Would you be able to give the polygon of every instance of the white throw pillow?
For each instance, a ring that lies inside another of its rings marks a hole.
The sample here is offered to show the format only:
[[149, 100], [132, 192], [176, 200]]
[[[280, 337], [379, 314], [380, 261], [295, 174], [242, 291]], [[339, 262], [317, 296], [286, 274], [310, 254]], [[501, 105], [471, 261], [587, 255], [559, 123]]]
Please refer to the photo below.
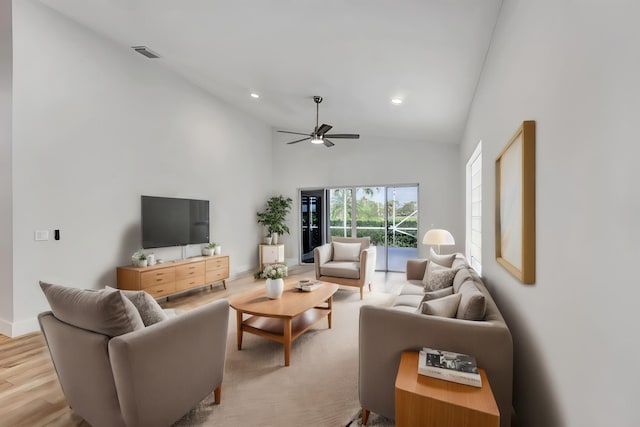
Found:
[[423, 283], [425, 291], [433, 291], [445, 288], [453, 285], [453, 281], [458, 269], [453, 269], [441, 266], [433, 261], [429, 260], [425, 272], [423, 279]]
[[360, 253], [361, 243], [350, 243], [332, 242], [333, 246], [333, 261], [345, 261], [356, 262], [360, 261]]
[[456, 257], [456, 254], [436, 254], [432, 247], [430, 250], [429, 260], [435, 263], [445, 267], [451, 267]]
[[453, 294], [451, 295], [429, 301], [422, 302], [419, 308], [419, 312], [423, 314], [432, 315], [443, 317], [451, 318], [455, 317], [458, 310], [459, 303], [461, 299], [461, 294]]

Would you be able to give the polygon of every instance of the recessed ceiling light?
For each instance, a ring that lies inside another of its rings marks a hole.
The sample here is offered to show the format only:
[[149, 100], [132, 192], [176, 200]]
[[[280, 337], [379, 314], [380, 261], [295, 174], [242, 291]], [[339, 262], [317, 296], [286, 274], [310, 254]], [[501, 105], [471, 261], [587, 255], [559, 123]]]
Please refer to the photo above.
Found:
[[391, 98], [391, 103], [395, 105], [399, 105], [402, 104], [403, 100], [399, 98], [393, 98], [392, 100]]
[[260, 95], [254, 92], [253, 91], [250, 95], [252, 98], [257, 99], [261, 96]]

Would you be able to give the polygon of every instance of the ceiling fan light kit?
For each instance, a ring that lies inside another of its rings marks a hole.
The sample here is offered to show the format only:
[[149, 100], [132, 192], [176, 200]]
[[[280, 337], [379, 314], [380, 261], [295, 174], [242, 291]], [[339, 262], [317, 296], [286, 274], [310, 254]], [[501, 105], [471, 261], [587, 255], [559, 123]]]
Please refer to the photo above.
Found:
[[328, 134], [327, 132], [332, 129], [332, 126], [327, 124], [323, 124], [319, 127], [319, 104], [322, 102], [323, 98], [319, 96], [314, 96], [313, 99], [316, 104], [316, 124], [314, 130], [308, 134], [298, 132], [286, 131], [279, 131], [277, 132], [298, 135], [305, 135], [305, 137], [294, 141], [289, 142], [286, 144], [294, 144], [303, 141], [309, 140], [313, 144], [323, 144], [329, 148], [334, 146], [335, 144], [328, 139], [327, 137], [339, 139], [359, 139], [360, 135], [358, 134]]

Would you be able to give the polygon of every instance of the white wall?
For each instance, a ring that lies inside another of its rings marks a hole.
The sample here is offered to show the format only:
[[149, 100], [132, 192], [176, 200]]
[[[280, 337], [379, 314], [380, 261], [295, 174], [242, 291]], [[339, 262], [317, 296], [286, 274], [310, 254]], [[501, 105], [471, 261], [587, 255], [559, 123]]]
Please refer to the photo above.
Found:
[[422, 237], [431, 225], [451, 231], [458, 245], [446, 248], [452, 251], [464, 248], [464, 217], [463, 206], [464, 196], [457, 190], [463, 183], [458, 171], [459, 147], [454, 145], [375, 138], [363, 135], [360, 140], [336, 140], [333, 148], [302, 142], [292, 145], [285, 144], [288, 140], [280, 134], [274, 134], [273, 153], [273, 175], [275, 192], [294, 199], [294, 209], [288, 220], [291, 234], [284, 237], [286, 259], [299, 260], [300, 237], [299, 232], [300, 222], [298, 189], [352, 185], [419, 184], [419, 255], [427, 257], [426, 247], [421, 244]]
[[[262, 166], [271, 153], [271, 128], [220, 102], [162, 68], [160, 60], [148, 60], [125, 46], [115, 44], [78, 25], [34, 1], [14, 2], [14, 139], [13, 143], [14, 203], [14, 334], [32, 328], [34, 316], [48, 307], [38, 285], [39, 280], [85, 288], [96, 288], [115, 284], [115, 267], [130, 262], [130, 256], [140, 245], [140, 194], [207, 199], [211, 201], [211, 239], [222, 244], [224, 252], [231, 256], [231, 275], [252, 269], [257, 265], [256, 243], [262, 233], [254, 217], [271, 185], [271, 173]], [[33, 233], [37, 228], [52, 231], [57, 228], [62, 230], [61, 241], [34, 242]], [[180, 257], [180, 248], [153, 251], [166, 260]], [[188, 255], [199, 255], [199, 246], [190, 247]]]
[[[640, 55], [638, 50], [640, 5], [637, 1], [588, 2], [548, 0], [505, 0], [485, 67], [471, 111], [461, 149], [460, 171], [480, 138], [483, 146], [483, 272], [510, 326], [515, 345], [515, 375], [514, 404], [522, 426], [640, 426], [640, 414], [637, 409], [637, 389], [639, 380], [638, 305], [640, 290], [635, 270], [640, 254], [640, 195], [637, 174], [640, 152], [637, 125], [640, 108]], [[495, 262], [494, 215], [495, 158], [523, 120], [536, 120], [537, 246], [537, 279], [534, 285], [522, 285]]]
[[12, 154], [11, 146], [12, 138], [12, 33], [12, 0], [0, 0], [0, 237], [0, 288], [0, 333], [7, 335], [10, 334], [10, 322], [13, 317], [13, 284], [12, 223], [12, 166], [11, 162]]

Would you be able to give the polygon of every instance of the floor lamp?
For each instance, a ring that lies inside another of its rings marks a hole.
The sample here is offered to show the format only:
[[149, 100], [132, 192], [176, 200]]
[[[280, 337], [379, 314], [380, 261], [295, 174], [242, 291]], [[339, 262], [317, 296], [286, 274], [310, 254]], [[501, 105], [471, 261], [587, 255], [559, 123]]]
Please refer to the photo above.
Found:
[[427, 231], [423, 238], [422, 243], [428, 245], [435, 245], [437, 248], [437, 253], [440, 254], [440, 245], [454, 245], [455, 241], [451, 233], [446, 230], [442, 229], [432, 229]]

